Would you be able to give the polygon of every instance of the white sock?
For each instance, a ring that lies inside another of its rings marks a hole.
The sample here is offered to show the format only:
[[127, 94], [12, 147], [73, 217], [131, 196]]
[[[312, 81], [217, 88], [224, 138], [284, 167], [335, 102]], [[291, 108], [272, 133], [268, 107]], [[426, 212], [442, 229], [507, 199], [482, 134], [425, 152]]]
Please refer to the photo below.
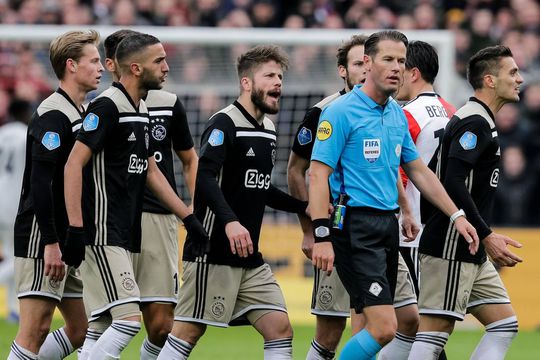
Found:
[[314, 339], [313, 339], [307, 355], [305, 360], [330, 360], [334, 359], [335, 355], [335, 351], [332, 351], [327, 349], [320, 344]]
[[96, 342], [90, 351], [89, 360], [115, 359], [119, 358], [120, 354], [129, 343], [134, 336], [141, 330], [141, 323], [136, 321], [120, 320], [113, 320], [111, 325]]
[[486, 326], [486, 333], [483, 337], [471, 356], [471, 360], [489, 359], [492, 360], [503, 360], [509, 348], [512, 341], [517, 334], [518, 328], [518, 324], [516, 316], [514, 316], [494, 322]]
[[292, 359], [292, 337], [287, 338], [265, 341], [264, 344], [264, 360], [285, 360]]
[[141, 345], [140, 352], [140, 360], [156, 360], [162, 348], [155, 345], [151, 343], [148, 339], [149, 338], [145, 338], [143, 344]]
[[194, 346], [189, 343], [170, 334], [169, 334], [166, 342], [160, 353], [159, 352], [158, 360], [187, 360]]
[[65, 332], [64, 328], [60, 328], [51, 333], [49, 333], [45, 341], [42, 345], [39, 351], [39, 360], [55, 360], [62, 359], [66, 357], [74, 351], [73, 347], [70, 341]]
[[411, 337], [397, 332], [393, 340], [382, 348], [378, 356], [378, 360], [407, 360], [413, 344], [415, 340], [415, 337]]
[[14, 341], [11, 346], [11, 350], [8, 356], [7, 360], [36, 360], [38, 359], [38, 355], [20, 346]]
[[418, 332], [409, 354], [408, 360], [437, 360], [448, 339], [449, 334], [444, 332]]
[[[78, 353], [78, 360], [87, 360], [94, 345], [103, 333], [95, 329], [93, 329], [89, 327], [86, 334], [85, 340], [83, 344], [83, 345]], [[89, 326], [93, 326], [91, 322]]]

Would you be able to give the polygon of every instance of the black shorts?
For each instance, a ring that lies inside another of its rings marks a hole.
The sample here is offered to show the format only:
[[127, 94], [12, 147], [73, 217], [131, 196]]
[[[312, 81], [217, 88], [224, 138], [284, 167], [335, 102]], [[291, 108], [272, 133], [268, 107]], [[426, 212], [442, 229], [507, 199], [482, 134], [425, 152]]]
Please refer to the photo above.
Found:
[[357, 313], [361, 313], [364, 307], [378, 305], [393, 305], [397, 277], [399, 242], [399, 226], [394, 212], [389, 212], [360, 208], [347, 208], [343, 231], [333, 230], [332, 237], [338, 274], [349, 294], [351, 299], [351, 306]]

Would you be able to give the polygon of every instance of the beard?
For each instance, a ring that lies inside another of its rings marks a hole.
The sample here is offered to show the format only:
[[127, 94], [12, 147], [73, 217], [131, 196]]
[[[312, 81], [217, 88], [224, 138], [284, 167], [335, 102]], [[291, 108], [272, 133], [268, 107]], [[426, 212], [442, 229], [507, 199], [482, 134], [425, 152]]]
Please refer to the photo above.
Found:
[[141, 87], [147, 91], [152, 90], [158, 90], [162, 88], [162, 83], [160, 79], [151, 75], [146, 72], [143, 72], [141, 79]]
[[251, 100], [256, 107], [266, 114], [277, 114], [279, 110], [279, 101], [278, 104], [274, 107], [273, 107], [264, 102], [265, 94], [263, 90], [258, 89], [254, 89], [251, 94]]

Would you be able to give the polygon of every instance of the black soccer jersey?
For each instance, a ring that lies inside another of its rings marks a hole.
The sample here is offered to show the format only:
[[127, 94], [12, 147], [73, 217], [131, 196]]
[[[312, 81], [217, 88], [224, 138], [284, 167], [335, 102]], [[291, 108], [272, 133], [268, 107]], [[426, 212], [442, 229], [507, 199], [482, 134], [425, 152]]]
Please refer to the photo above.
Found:
[[138, 108], [120, 83], [115, 83], [90, 103], [77, 139], [91, 148], [93, 156], [84, 169], [82, 202], [83, 208], [83, 223], [88, 236], [87, 245], [104, 245], [119, 246], [134, 252], [140, 252], [141, 228], [140, 222], [148, 163], [148, 155], [151, 151], [149, 137], [149, 119], [145, 102], [141, 100]]
[[[481, 240], [491, 233], [489, 224], [494, 196], [498, 182], [499, 174], [500, 147], [493, 114], [487, 106], [476, 98], [471, 98], [465, 105], [456, 112], [446, 127], [436, 166], [436, 170], [446, 190], [458, 207], [464, 209], [469, 221], [476, 229]], [[485, 250], [481, 242], [477, 254], [473, 256], [469, 253], [468, 244], [458, 233], [448, 217], [439, 210], [435, 210], [428, 218], [421, 238], [419, 252], [429, 255], [450, 260], [456, 260], [480, 264], [486, 260]]]
[[325, 98], [311, 108], [307, 111], [303, 120], [298, 128], [293, 142], [292, 151], [301, 157], [309, 161], [311, 159], [311, 155], [315, 139], [315, 137], [318, 126], [320, 114], [325, 107], [340, 96], [346, 93], [344, 89]]
[[[215, 114], [209, 121], [202, 135], [199, 165], [194, 200], [195, 214], [210, 235], [211, 250], [207, 257], [208, 263], [250, 268], [257, 267], [263, 264], [262, 256], [258, 250], [259, 235], [267, 199], [274, 189], [270, 183], [272, 170], [275, 162], [276, 152], [276, 133], [274, 123], [267, 117], [260, 125], [237, 101]], [[237, 220], [249, 231], [254, 247], [254, 253], [246, 258], [241, 258], [231, 252], [228, 238], [225, 233], [225, 223]], [[184, 248], [183, 259], [189, 261], [195, 260], [192, 250], [192, 239], [188, 235]], [[219, 191], [213, 191], [210, 185], [219, 186]]]
[[[176, 95], [162, 90], [150, 90], [145, 100], [150, 119], [150, 141], [154, 152], [153, 154], [157, 165], [168, 181], [172, 188], [176, 191], [176, 184], [174, 175], [173, 158], [173, 150], [178, 151], [187, 150], [193, 147], [193, 140], [189, 129], [185, 110], [182, 104]], [[172, 212], [165, 208], [150, 190], [146, 187], [144, 198], [143, 211], [154, 213], [169, 214]]]
[[44, 245], [57, 242], [63, 243], [68, 224], [64, 198], [64, 167], [75, 140], [76, 133], [81, 126], [82, 114], [75, 104], [63, 90], [59, 89], [40, 104], [29, 123], [27, 136], [25, 168], [20, 201], [14, 229], [15, 241], [15, 255], [19, 257], [42, 258]]

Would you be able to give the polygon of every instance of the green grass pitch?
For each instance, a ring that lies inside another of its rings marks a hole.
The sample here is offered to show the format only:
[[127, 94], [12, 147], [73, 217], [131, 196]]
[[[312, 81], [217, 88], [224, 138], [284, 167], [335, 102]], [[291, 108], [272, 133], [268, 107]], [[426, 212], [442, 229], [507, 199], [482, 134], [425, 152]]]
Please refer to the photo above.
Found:
[[[244, 326], [225, 329], [209, 327], [205, 335], [193, 352], [191, 358], [195, 360], [212, 359], [226, 360], [263, 359], [263, 344], [262, 337], [251, 327]], [[540, 360], [540, 332], [524, 331], [519, 333], [513, 344], [505, 360]], [[481, 331], [473, 330], [469, 331], [459, 330], [451, 336], [446, 348], [449, 360], [467, 360], [482, 335]], [[304, 359], [314, 332], [314, 327], [310, 325], [294, 325], [294, 359]], [[0, 320], [0, 360], [8, 357], [10, 344], [16, 334], [17, 326]], [[138, 350], [144, 337], [144, 331], [141, 331], [122, 354], [122, 359], [130, 360], [139, 358]], [[56, 328], [61, 325], [60, 320], [55, 320], [52, 327]], [[72, 355], [68, 359], [76, 359], [76, 356]], [[347, 332], [344, 337], [349, 337]]]

